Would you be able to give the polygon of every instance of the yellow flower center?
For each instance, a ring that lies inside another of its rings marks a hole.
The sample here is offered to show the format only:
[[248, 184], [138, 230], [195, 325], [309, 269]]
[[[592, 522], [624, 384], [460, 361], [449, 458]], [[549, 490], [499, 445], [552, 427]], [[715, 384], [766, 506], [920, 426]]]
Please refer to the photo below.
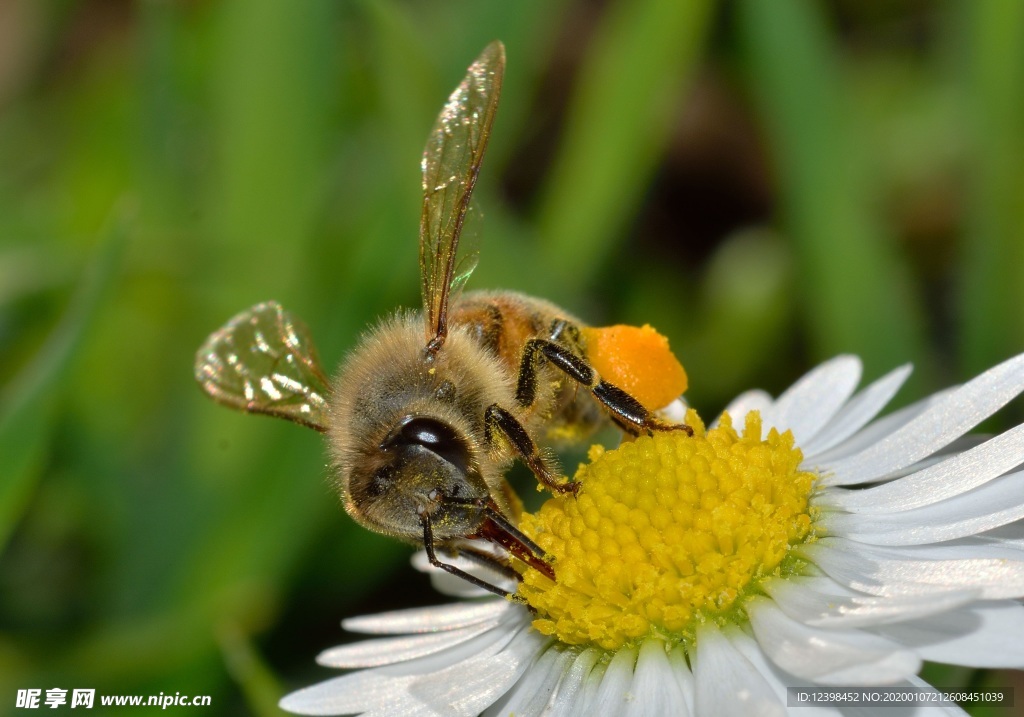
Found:
[[536, 611], [534, 628], [567, 644], [595, 645], [610, 651], [654, 635], [673, 643], [692, 640], [696, 624], [707, 619], [728, 621], [765, 576], [785, 574], [800, 569], [796, 558], [786, 559], [791, 547], [813, 538], [811, 511], [807, 505], [816, 475], [798, 469], [803, 456], [789, 431], [780, 435], [774, 428], [762, 440], [760, 415], [748, 414], [743, 435], [736, 432], [727, 413], [716, 428], [707, 430], [692, 409], [686, 420], [695, 429], [693, 438], [680, 431], [658, 433], [626, 443], [614, 450], [591, 449], [590, 461], [575, 474], [583, 487], [578, 497], [563, 495], [550, 498], [536, 514], [524, 514], [520, 527], [554, 559], [555, 581], [524, 565], [518, 595]]

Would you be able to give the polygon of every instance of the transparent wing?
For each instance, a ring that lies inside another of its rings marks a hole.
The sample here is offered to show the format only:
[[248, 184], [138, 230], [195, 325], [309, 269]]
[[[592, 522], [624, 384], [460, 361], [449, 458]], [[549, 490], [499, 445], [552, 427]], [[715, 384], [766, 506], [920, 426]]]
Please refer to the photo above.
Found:
[[211, 335], [196, 354], [195, 377], [203, 390], [218, 402], [243, 411], [280, 417], [325, 432], [328, 424], [326, 399], [329, 393], [329, 384], [321, 368], [307, 329], [300, 321], [275, 302], [264, 302], [235, 316], [223, 327]]
[[425, 148], [422, 161], [423, 200], [420, 231], [420, 253], [421, 287], [428, 341], [435, 348], [441, 345], [447, 333], [447, 312], [451, 293], [463, 284], [476, 264], [476, 251], [470, 251], [461, 257], [457, 256], [460, 235], [486, 148], [500, 95], [505, 62], [504, 46], [497, 40], [488, 45], [468, 70], [465, 78], [452, 94], [436, 121]]
[[480, 247], [480, 229], [484, 215], [476, 202], [470, 202], [463, 222], [458, 240], [458, 252], [447, 300], [449, 304], [456, 300], [461, 289], [465, 284], [478, 264]]

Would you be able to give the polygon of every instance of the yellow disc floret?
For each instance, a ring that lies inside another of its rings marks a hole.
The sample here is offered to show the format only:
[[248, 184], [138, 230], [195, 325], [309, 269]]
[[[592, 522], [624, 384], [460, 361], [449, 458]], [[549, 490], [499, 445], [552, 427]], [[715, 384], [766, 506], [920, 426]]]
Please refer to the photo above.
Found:
[[692, 410], [686, 421], [695, 430], [692, 438], [681, 431], [663, 432], [628, 442], [614, 450], [591, 449], [591, 462], [576, 472], [583, 489], [578, 496], [555, 496], [535, 514], [524, 514], [521, 526], [554, 560], [555, 582], [533, 568], [524, 568], [518, 595], [536, 611], [535, 628], [568, 644], [589, 644], [612, 650], [654, 635], [673, 643], [690, 639], [699, 620], [728, 618], [743, 597], [755, 591], [760, 578], [782, 572], [790, 547], [812, 538], [812, 518], [807, 504], [815, 475], [798, 469], [803, 456], [788, 432], [780, 434], [773, 428], [763, 440], [759, 414], [748, 414], [743, 435], [738, 434], [726, 413], [718, 426], [707, 431]]

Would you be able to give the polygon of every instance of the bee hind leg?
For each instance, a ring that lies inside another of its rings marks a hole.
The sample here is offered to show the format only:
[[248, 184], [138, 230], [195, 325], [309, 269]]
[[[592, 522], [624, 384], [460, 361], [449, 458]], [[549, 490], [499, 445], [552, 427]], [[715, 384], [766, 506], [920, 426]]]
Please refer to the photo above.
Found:
[[670, 424], [657, 418], [635, 398], [622, 389], [601, 378], [595, 369], [581, 357], [562, 344], [546, 339], [535, 338], [527, 341], [522, 356], [518, 377], [516, 400], [523, 407], [531, 407], [536, 397], [539, 368], [546, 361], [589, 390], [598, 401], [607, 408], [616, 424], [634, 436], [647, 431], [681, 430], [692, 436], [692, 428], [684, 424]]

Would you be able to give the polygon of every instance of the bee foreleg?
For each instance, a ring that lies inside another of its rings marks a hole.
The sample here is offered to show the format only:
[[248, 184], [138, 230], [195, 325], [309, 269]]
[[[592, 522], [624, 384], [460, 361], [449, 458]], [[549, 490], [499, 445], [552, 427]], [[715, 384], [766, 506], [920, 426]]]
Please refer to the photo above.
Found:
[[493, 444], [497, 431], [503, 435], [516, 454], [545, 486], [555, 493], [571, 492], [576, 493], [579, 489], [579, 484], [564, 482], [550, 466], [524, 427], [510, 412], [496, 404], [492, 404], [485, 410], [485, 438], [488, 444]]
[[467, 546], [458, 546], [457, 549], [458, 554], [511, 580], [520, 581], [522, 576], [512, 568], [508, 561], [499, 556]]
[[474, 585], [506, 599], [514, 599], [513, 594], [489, 583], [454, 566], [440, 561], [436, 556], [433, 534], [429, 513], [424, 512], [419, 515], [423, 530], [423, 537], [424, 547], [429, 561], [432, 566], [439, 568]]
[[692, 435], [692, 429], [684, 424], [670, 424], [659, 420], [635, 398], [622, 389], [601, 378], [595, 369], [582, 358], [563, 345], [549, 340], [534, 338], [527, 342], [522, 355], [517, 385], [516, 400], [523, 407], [530, 407], [536, 399], [538, 372], [544, 361], [549, 362], [576, 382], [590, 390], [596, 399], [608, 409], [616, 423], [629, 433], [636, 435], [644, 431], [665, 430], [682, 430]]

